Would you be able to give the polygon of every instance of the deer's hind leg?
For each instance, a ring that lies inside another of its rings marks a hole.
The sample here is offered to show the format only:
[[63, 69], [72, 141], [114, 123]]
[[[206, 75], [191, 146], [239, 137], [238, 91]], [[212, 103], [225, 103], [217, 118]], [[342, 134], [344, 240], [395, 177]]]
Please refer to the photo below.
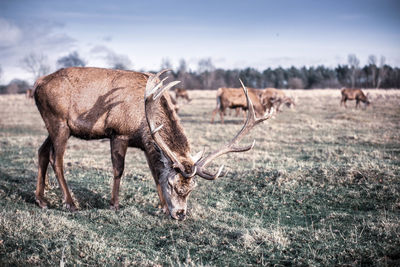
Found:
[[222, 125], [223, 123], [224, 125], [224, 117], [225, 109], [220, 109], [219, 112]]
[[53, 149], [51, 154], [53, 155], [52, 160], [52, 166], [62, 191], [63, 195], [63, 199], [64, 205], [67, 209], [71, 211], [75, 211], [76, 207], [69, 191], [68, 186], [64, 177], [63, 162], [63, 158], [68, 140], [70, 136], [70, 129], [65, 121], [54, 121], [50, 124], [52, 129], [49, 129]]
[[347, 108], [346, 103], [347, 99], [346, 96], [343, 100], [343, 105], [346, 109]]
[[214, 119], [217, 113], [218, 113], [219, 107], [217, 107], [213, 110], [211, 120], [211, 123], [215, 122], [214, 121]]
[[356, 98], [356, 108], [357, 110], [360, 104], [360, 99]]
[[50, 154], [52, 149], [52, 142], [50, 138], [50, 136], [48, 136], [38, 151], [38, 173], [36, 190], [35, 194], [36, 202], [41, 208], [46, 208], [48, 207], [48, 203], [46, 199], [44, 197], [44, 191], [46, 183], [46, 175], [48, 166], [50, 159]]

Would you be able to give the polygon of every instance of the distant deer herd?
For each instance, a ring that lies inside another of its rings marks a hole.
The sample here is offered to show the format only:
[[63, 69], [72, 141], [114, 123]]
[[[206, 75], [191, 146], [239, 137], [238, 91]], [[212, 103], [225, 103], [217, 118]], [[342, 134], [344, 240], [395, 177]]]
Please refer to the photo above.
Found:
[[[196, 185], [196, 176], [212, 181], [227, 174], [221, 166], [214, 174], [206, 168], [213, 160], [222, 155], [233, 152], [244, 152], [253, 148], [254, 144], [243, 147], [239, 147], [240, 140], [258, 124], [272, 117], [275, 111], [281, 111], [282, 106], [295, 107], [295, 100], [280, 90], [272, 88], [261, 89], [247, 88], [241, 82], [242, 88], [219, 88], [216, 95], [217, 107], [212, 111], [211, 122], [218, 112], [223, 124], [226, 109], [248, 112], [242, 128], [236, 136], [225, 145], [205, 156], [204, 151], [192, 156], [190, 145], [178, 118], [178, 97], [190, 102], [189, 94], [185, 89], [175, 88], [175, 97], [167, 91], [180, 82], [174, 81], [165, 85], [162, 76], [167, 70], [155, 74], [111, 69], [71, 67], [39, 78], [36, 82], [34, 88], [27, 93], [28, 98], [33, 97], [48, 131], [48, 136], [38, 151], [38, 171], [36, 191], [36, 203], [43, 208], [47, 208], [49, 204], [44, 195], [47, 169], [50, 162], [63, 194], [63, 203], [67, 209], [74, 211], [76, 207], [70, 193], [64, 176], [63, 159], [68, 139], [72, 136], [87, 140], [109, 138], [110, 142], [111, 158], [114, 176], [110, 204], [112, 209], [119, 210], [119, 191], [121, 178], [124, 170], [126, 152], [128, 147], [135, 147], [143, 151], [154, 179], [163, 211], [174, 219], [181, 220], [186, 218], [188, 197]], [[367, 105], [370, 103], [366, 95], [359, 89], [346, 89], [341, 90], [342, 98], [340, 104], [346, 106], [346, 100], [356, 100], [356, 108], [361, 101]]]

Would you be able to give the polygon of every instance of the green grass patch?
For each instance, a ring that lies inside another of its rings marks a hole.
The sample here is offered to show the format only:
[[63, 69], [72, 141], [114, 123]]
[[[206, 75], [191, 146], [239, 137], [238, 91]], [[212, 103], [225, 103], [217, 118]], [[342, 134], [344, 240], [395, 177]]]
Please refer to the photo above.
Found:
[[[45, 193], [51, 207], [46, 210], [38, 209], [34, 200], [37, 170], [37, 150], [47, 135], [39, 114], [22, 96], [14, 97], [12, 105], [0, 99], [4, 111], [0, 116], [0, 265], [59, 265], [61, 261], [67, 265], [214, 266], [244, 266], [248, 265], [309, 266], [395, 266], [400, 264], [400, 113], [397, 94], [395, 100], [376, 102], [367, 110], [344, 109], [339, 107], [339, 98], [328, 97], [322, 93], [308, 93], [300, 98], [295, 110], [285, 110], [257, 129], [242, 143], [249, 143], [255, 138], [257, 146], [248, 153], [226, 155], [215, 163], [225, 163], [229, 171], [228, 176], [212, 182], [199, 179], [198, 186], [189, 198], [188, 220], [181, 222], [174, 221], [160, 211], [156, 189], [143, 153], [134, 149], [128, 149], [125, 173], [122, 181], [120, 198], [121, 210], [116, 212], [109, 209], [112, 177], [109, 143], [102, 140], [88, 142], [70, 138], [65, 157], [65, 175], [79, 209], [76, 213], [67, 212], [62, 206], [62, 195], [51, 168], [49, 172], [50, 187]], [[193, 154], [205, 147], [208, 152], [229, 140], [241, 128], [242, 118], [227, 116], [225, 125], [210, 122], [210, 116], [216, 100], [210, 96], [196, 98], [188, 105], [182, 105], [181, 121], [192, 144]]]

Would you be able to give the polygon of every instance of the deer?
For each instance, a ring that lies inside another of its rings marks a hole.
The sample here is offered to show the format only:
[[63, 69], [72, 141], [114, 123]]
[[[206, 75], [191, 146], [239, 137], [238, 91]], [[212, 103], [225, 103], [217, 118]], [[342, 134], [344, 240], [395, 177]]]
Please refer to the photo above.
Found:
[[[220, 115], [222, 125], [224, 122], [224, 116], [227, 108], [231, 109], [235, 109], [237, 115], [241, 108], [243, 110], [248, 110], [247, 103], [247, 97], [241, 89], [237, 88], [219, 88], [217, 91], [217, 107], [213, 110], [212, 115], [211, 122], [212, 124], [217, 113], [221, 114]], [[258, 92], [260, 90], [249, 88], [248, 91], [249, 98], [251, 99], [255, 111], [258, 116], [264, 116], [265, 110], [259, 99]]]
[[286, 94], [281, 90], [274, 88], [265, 88], [260, 95], [261, 101], [263, 105], [264, 105], [266, 110], [270, 110], [274, 106], [277, 112], [281, 111], [281, 107], [282, 105], [286, 105], [287, 107], [291, 108], [295, 105], [295, 101], [291, 98], [286, 96]]
[[30, 88], [26, 90], [25, 95], [27, 99], [32, 99], [33, 97], [33, 90], [34, 89]]
[[346, 108], [347, 108], [346, 103], [347, 100], [356, 100], [356, 110], [359, 106], [360, 101], [364, 103], [366, 108], [369, 104], [370, 106], [370, 102], [368, 99], [368, 93], [366, 96], [361, 89], [343, 88], [341, 90], [342, 99], [341, 97], [340, 106], [344, 105], [343, 106]]
[[173, 105], [173, 107], [176, 113], [178, 113], [179, 109], [179, 105], [175, 97], [175, 96], [172, 95], [170, 91], [169, 93], [171, 101], [171, 102]]
[[189, 98], [189, 95], [186, 89], [182, 88], [175, 88], [175, 97], [177, 101], [180, 98], [184, 99], [188, 102], [190, 102], [192, 99]]
[[171, 102], [168, 90], [180, 82], [174, 81], [164, 84], [166, 78], [160, 78], [167, 70], [163, 70], [155, 74], [131, 71], [85, 67], [72, 67], [59, 70], [51, 74], [39, 78], [35, 84], [34, 96], [36, 105], [47, 129], [48, 135], [38, 151], [38, 169], [35, 199], [38, 206], [45, 209], [50, 206], [44, 195], [46, 171], [50, 162], [60, 186], [63, 196], [64, 207], [71, 212], [77, 210], [64, 177], [63, 159], [68, 139], [72, 136], [86, 140], [106, 138], [110, 140], [110, 147], [113, 172], [113, 181], [111, 193], [110, 209], [119, 210], [119, 194], [121, 178], [124, 170], [125, 158], [128, 147], [138, 148], [144, 152], [156, 186], [162, 210], [173, 219], [182, 221], [186, 219], [188, 197], [197, 184], [197, 177], [212, 181], [227, 174], [221, 165], [215, 173], [207, 167], [213, 160], [227, 153], [239, 153], [248, 151], [254, 147], [255, 141], [250, 145], [244, 146], [239, 145], [240, 140], [256, 126], [271, 117], [271, 112], [257, 118], [254, 107], [245, 86], [241, 83], [249, 112], [242, 128], [228, 143], [206, 155], [204, 150], [192, 156], [190, 144]]

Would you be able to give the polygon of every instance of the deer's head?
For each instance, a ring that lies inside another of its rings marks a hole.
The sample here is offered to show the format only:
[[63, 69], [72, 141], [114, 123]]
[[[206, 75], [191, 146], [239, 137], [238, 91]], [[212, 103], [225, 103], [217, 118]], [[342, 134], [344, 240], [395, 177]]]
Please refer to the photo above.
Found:
[[[167, 70], [163, 70], [155, 75], [151, 75], [148, 80], [146, 87], [145, 100], [145, 109], [146, 119], [155, 145], [160, 154], [163, 167], [159, 172], [159, 180], [164, 200], [166, 204], [168, 211], [172, 218], [180, 220], [184, 220], [186, 216], [187, 206], [187, 200], [190, 193], [196, 186], [196, 176], [209, 180], [214, 180], [225, 175], [222, 165], [215, 173], [209, 172], [206, 168], [213, 160], [222, 155], [232, 152], [244, 152], [253, 148], [255, 141], [251, 145], [243, 147], [239, 147], [239, 142], [245, 135], [249, 133], [254, 126], [270, 118], [273, 113], [273, 109], [262, 118], [256, 118], [254, 107], [250, 99], [246, 88], [240, 80], [246, 97], [248, 112], [247, 119], [239, 132], [229, 143], [204, 157], [204, 150], [194, 156], [178, 154], [177, 149], [168, 146], [159, 131], [163, 128], [163, 122], [157, 121], [156, 116], [157, 109], [160, 104], [160, 99], [164, 92], [178, 83], [179, 81], [170, 82], [166, 85], [162, 85], [166, 78], [160, 81], [159, 76]], [[173, 135], [168, 138], [174, 138]]]

